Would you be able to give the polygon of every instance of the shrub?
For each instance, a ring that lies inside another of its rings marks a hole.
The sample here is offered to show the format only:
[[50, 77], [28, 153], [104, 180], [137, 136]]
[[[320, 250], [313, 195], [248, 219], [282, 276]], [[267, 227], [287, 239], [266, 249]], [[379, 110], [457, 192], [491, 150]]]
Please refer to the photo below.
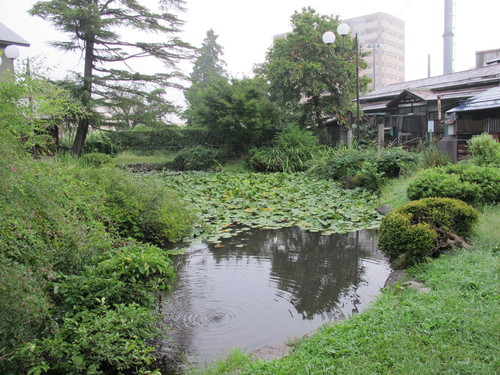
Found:
[[377, 167], [377, 171], [383, 174], [384, 177], [391, 178], [397, 178], [412, 166], [416, 161], [416, 156], [411, 153], [406, 151], [399, 147], [391, 147], [383, 150], [377, 155], [375, 159], [375, 163]]
[[28, 369], [30, 374], [40, 374], [46, 372], [64, 374], [89, 374], [130, 373], [139, 374], [144, 373], [148, 370], [148, 366], [154, 361], [154, 347], [148, 345], [145, 340], [155, 337], [158, 333], [155, 323], [155, 318], [149, 309], [133, 304], [118, 304], [111, 308], [105, 305], [93, 310], [85, 310], [74, 316], [65, 316], [54, 330], [52, 335], [35, 340], [24, 346], [13, 358], [14, 362], [21, 363]]
[[113, 158], [109, 155], [102, 153], [95, 152], [95, 153], [84, 154], [82, 157], [82, 160], [90, 165], [96, 166], [100, 166], [108, 164], [113, 164]]
[[311, 160], [319, 144], [316, 136], [309, 131], [301, 129], [297, 126], [292, 125], [287, 127], [274, 138], [274, 147], [268, 147], [251, 150], [251, 157], [248, 162], [255, 170], [267, 172], [296, 172], [306, 170], [308, 161]]
[[[180, 239], [189, 230], [190, 216], [182, 200], [159, 179], [135, 176], [130, 173], [106, 166], [96, 168], [70, 158], [34, 160], [23, 154], [18, 142], [11, 136], [1, 136], [0, 144], [0, 265], [0, 374], [29, 373], [33, 374], [52, 373], [90, 374], [107, 373], [139, 373], [146, 370], [153, 359], [154, 348], [149, 340], [157, 334], [156, 297], [160, 291], [168, 291], [174, 277], [170, 262], [162, 249], [136, 241], [150, 239], [158, 243]], [[127, 238], [136, 235], [138, 240]]]
[[339, 148], [325, 158], [317, 160], [308, 172], [320, 178], [331, 178], [340, 181], [341, 185], [346, 188], [363, 187], [373, 191], [378, 191], [384, 182], [384, 179], [397, 177], [409, 168], [416, 158], [413, 155], [399, 148], [388, 148], [379, 153], [373, 150], [365, 150], [354, 148]]
[[106, 132], [92, 132], [88, 135], [83, 148], [84, 153], [88, 154], [93, 153], [99, 153], [111, 155], [114, 155], [120, 152], [122, 148], [119, 144], [115, 143], [112, 133]]
[[431, 197], [443, 197], [459, 199], [471, 204], [495, 203], [500, 201], [500, 169], [492, 167], [470, 165], [463, 163], [425, 170], [411, 183], [408, 188], [407, 193], [409, 199], [413, 200]]
[[433, 167], [444, 166], [452, 163], [452, 159], [451, 156], [440, 151], [435, 147], [430, 147], [426, 146], [418, 152], [417, 161], [419, 167], [423, 169]]
[[500, 143], [497, 141], [490, 135], [486, 133], [480, 134], [482, 135], [472, 137], [467, 143], [468, 149], [472, 156], [471, 161], [473, 164], [480, 165], [489, 165], [493, 166], [500, 167]]
[[185, 207], [185, 203], [177, 193], [165, 187], [164, 183], [160, 180], [151, 176], [143, 177], [137, 177], [126, 171], [122, 171], [115, 168], [89, 168], [80, 170], [80, 179], [89, 184], [95, 184], [99, 186], [100, 195], [98, 199], [100, 210], [96, 213], [101, 221], [105, 223], [110, 231], [114, 231], [121, 236], [134, 238], [145, 241], [150, 241], [156, 244], [174, 243], [182, 239], [188, 232], [192, 221], [192, 217]]
[[180, 171], [192, 170], [205, 171], [215, 170], [218, 165], [219, 167], [218, 156], [219, 156], [218, 151], [214, 149], [210, 149], [199, 146], [198, 147], [182, 149], [172, 162], [167, 165], [167, 168]]
[[451, 244], [462, 245], [462, 240], [457, 236], [464, 237], [469, 235], [479, 216], [478, 212], [464, 202], [456, 199], [444, 198], [427, 198], [421, 200], [410, 202], [387, 214], [382, 221], [379, 231], [379, 247], [392, 261], [397, 260], [403, 265], [409, 265], [431, 256], [437, 256], [445, 249], [449, 248]]

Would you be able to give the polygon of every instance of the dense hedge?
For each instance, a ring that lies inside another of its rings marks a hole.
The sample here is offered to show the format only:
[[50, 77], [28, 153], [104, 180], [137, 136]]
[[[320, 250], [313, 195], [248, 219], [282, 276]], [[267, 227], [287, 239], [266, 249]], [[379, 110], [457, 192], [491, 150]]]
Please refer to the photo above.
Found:
[[160, 130], [126, 131], [115, 132], [110, 135], [111, 142], [118, 145], [123, 149], [160, 149], [177, 150], [188, 147], [202, 146], [211, 147], [220, 147], [224, 145], [224, 135], [204, 128], [185, 128], [174, 127]]
[[407, 192], [408, 199], [415, 200], [430, 197], [443, 197], [460, 199], [470, 204], [496, 203], [500, 202], [500, 168], [474, 165], [462, 163], [429, 169], [424, 170], [415, 180], [410, 183]]
[[452, 243], [460, 240], [455, 236], [466, 237], [470, 233], [479, 216], [477, 211], [461, 200], [447, 198], [428, 198], [410, 202], [387, 214], [382, 221], [379, 231], [379, 245], [382, 251], [392, 260], [399, 260], [400, 264], [407, 265], [421, 260], [430, 256], [437, 256]]

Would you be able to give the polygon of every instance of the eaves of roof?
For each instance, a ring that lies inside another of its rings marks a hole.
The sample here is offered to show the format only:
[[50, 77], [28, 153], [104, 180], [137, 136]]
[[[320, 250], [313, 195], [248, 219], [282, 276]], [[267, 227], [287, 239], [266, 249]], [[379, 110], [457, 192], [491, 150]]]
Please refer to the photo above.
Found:
[[0, 23], [0, 45], [15, 45], [29, 47], [30, 43], [21, 37], [2, 23]]

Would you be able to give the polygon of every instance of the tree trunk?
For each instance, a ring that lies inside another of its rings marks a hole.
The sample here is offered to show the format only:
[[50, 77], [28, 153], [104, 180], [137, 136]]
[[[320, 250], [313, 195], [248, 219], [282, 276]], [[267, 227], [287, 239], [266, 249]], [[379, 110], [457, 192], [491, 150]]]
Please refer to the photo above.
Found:
[[[90, 103], [92, 92], [93, 66], [94, 39], [93, 38], [86, 41], [85, 52], [85, 61], [83, 83], [83, 88], [82, 103], [86, 109], [90, 109]], [[84, 117], [79, 122], [72, 148], [72, 153], [76, 156], [80, 156], [85, 142], [89, 127], [90, 121], [88, 117]]]

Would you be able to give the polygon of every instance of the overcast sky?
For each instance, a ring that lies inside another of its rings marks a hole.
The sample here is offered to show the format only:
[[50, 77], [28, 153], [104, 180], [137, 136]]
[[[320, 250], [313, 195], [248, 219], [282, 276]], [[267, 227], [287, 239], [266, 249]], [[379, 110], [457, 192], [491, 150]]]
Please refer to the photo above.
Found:
[[[428, 55], [431, 54], [431, 76], [442, 75], [443, 65], [444, 0], [347, 0], [341, 1], [321, 0], [186, 0], [187, 11], [179, 16], [186, 22], [182, 38], [198, 48], [210, 28], [219, 36], [218, 42], [225, 49], [223, 58], [227, 63], [227, 69], [232, 76], [240, 77], [250, 75], [254, 64], [263, 62], [267, 49], [272, 45], [272, 36], [291, 30], [290, 18], [294, 11], [299, 11], [304, 7], [310, 6], [320, 13], [328, 15], [338, 15], [342, 18], [350, 18], [377, 12], [388, 13], [405, 21], [406, 45], [406, 81], [427, 77]], [[455, 36], [455, 72], [473, 68], [475, 64], [475, 51], [500, 48], [500, 40], [498, 28], [500, 9], [500, 0], [455, 0], [454, 32]], [[30, 17], [27, 12], [36, 0], [0, 0], [0, 21], [31, 43], [31, 48], [21, 48], [21, 57], [36, 56], [44, 56], [47, 64], [54, 67], [54, 75], [62, 77], [67, 69], [81, 71], [81, 56], [66, 54], [46, 45], [51, 40], [64, 40], [65, 36], [54, 30], [51, 24], [37, 17]], [[184, 65], [183, 69], [186, 74], [191, 73], [191, 65]], [[142, 0], [146, 4], [156, 0]]]

